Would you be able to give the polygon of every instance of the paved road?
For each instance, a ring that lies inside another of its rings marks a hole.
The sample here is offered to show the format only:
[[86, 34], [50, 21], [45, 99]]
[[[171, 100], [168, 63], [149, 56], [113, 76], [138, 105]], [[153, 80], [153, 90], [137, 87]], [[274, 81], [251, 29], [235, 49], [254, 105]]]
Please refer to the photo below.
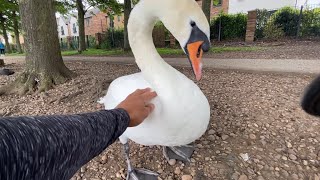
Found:
[[[255, 71], [274, 72], [287, 73], [306, 73], [315, 74], [320, 73], [320, 59], [310, 60], [286, 59], [232, 59], [220, 59], [205, 58], [203, 59], [204, 67], [207, 67], [219, 69], [229, 69], [236, 70]], [[124, 64], [131, 64], [135, 62], [133, 57], [97, 57], [75, 56], [67, 56], [63, 57], [65, 61], [96, 61], [94, 62], [102, 61], [111, 63]], [[168, 63], [175, 66], [191, 66], [186, 58], [164, 58]], [[24, 62], [24, 57], [20, 56], [14, 57], [5, 57], [5, 63], [19, 63]]]

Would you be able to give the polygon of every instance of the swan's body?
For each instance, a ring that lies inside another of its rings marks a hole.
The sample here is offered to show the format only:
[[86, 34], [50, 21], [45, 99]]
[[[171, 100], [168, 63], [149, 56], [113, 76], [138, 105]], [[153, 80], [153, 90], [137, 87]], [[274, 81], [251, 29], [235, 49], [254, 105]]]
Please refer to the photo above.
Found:
[[[137, 143], [144, 145], [152, 145], [175, 146], [189, 144], [201, 136], [206, 131], [210, 117], [210, 106], [205, 96], [196, 84], [181, 73], [166, 63], [157, 52], [152, 41], [152, 33], [153, 27], [158, 18], [166, 25], [171, 23], [169, 13], [174, 17], [182, 14], [174, 14], [171, 8], [175, 8], [177, 13], [179, 12], [179, 8], [186, 8], [182, 2], [197, 4], [193, 0], [180, 0], [176, 1], [168, 0], [161, 1], [153, 0], [142, 0], [133, 10], [130, 16], [128, 28], [129, 34], [129, 41], [137, 63], [142, 72], [121, 77], [112, 82], [106, 96], [99, 101], [105, 104], [106, 109], [110, 109], [114, 108], [131, 93], [137, 89], [141, 89], [149, 87], [156, 91], [159, 96], [154, 99], [155, 111], [140, 125], [133, 128], [128, 128], [120, 138], [121, 142], [126, 143], [129, 138]], [[184, 30], [186, 32], [172, 32], [178, 36], [189, 36], [191, 31]], [[170, 31], [174, 31], [175, 27], [169, 28]], [[160, 8], [166, 5], [170, 8]], [[198, 5], [190, 8], [199, 8]], [[161, 14], [166, 14], [166, 16], [161, 16]], [[176, 21], [180, 23], [184, 21]], [[187, 33], [185, 35], [180, 33]]]
[[[198, 138], [206, 131], [210, 116], [208, 103], [205, 97], [199, 88], [182, 74], [175, 70], [175, 80], [171, 79], [168, 83], [159, 84], [160, 87], [152, 85], [146, 81], [141, 73], [131, 75], [118, 78], [111, 85], [107, 95], [103, 101], [106, 105], [106, 109], [112, 109], [123, 100], [131, 93], [135, 90], [150, 87], [158, 93], [158, 97], [154, 101], [156, 108], [154, 112], [140, 125], [134, 128], [128, 128], [120, 138], [125, 144], [127, 137], [137, 143], [144, 145], [153, 145], [176, 146], [189, 144]], [[189, 92], [185, 90], [189, 88]], [[111, 99], [110, 103], [107, 102]]]

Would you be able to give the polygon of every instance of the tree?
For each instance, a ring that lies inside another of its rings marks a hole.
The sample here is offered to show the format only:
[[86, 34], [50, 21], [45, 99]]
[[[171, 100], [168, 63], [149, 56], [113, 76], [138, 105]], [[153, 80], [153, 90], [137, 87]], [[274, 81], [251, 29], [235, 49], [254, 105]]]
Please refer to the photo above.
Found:
[[6, 51], [10, 53], [11, 52], [10, 45], [8, 40], [7, 25], [8, 22], [7, 21], [8, 16], [7, 15], [8, 9], [11, 9], [12, 7], [12, 6], [8, 1], [4, 1], [0, 3], [0, 29], [1, 33], [3, 36], [5, 40], [6, 47]]
[[128, 23], [131, 10], [132, 9], [131, 4], [131, 0], [124, 0], [124, 44], [123, 48], [124, 46], [124, 51], [130, 51], [130, 47], [128, 33]]
[[54, 3], [53, 0], [49, 0], [45, 1], [41, 0], [25, 0], [20, 2], [20, 12], [22, 23], [22, 27], [25, 39], [26, 53], [26, 66], [24, 72], [16, 78], [14, 82], [0, 89], [0, 94], [15, 93], [23, 94], [25, 93], [37, 91], [44, 91], [49, 89], [56, 85], [63, 83], [74, 75], [73, 72], [68, 69], [63, 62], [60, 50], [55, 13]]
[[122, 7], [117, 1], [118, 0], [59, 0], [58, 2], [70, 7], [69, 9], [72, 8], [76, 8], [78, 12], [78, 16], [79, 34], [79, 50], [78, 48], [79, 53], [80, 53], [85, 50], [86, 50], [85, 35], [85, 27], [84, 23], [85, 15], [91, 7], [98, 7], [102, 10], [107, 12], [109, 14], [120, 14]]
[[13, 25], [13, 29], [15, 36], [16, 41], [17, 49], [19, 53], [23, 53], [21, 46], [20, 39], [19, 24], [19, 20], [18, 20], [19, 18], [16, 13], [16, 11], [13, 11], [12, 14]]
[[209, 22], [210, 23], [211, 6], [211, 1], [213, 0], [202, 0], [202, 9], [204, 13], [207, 18], [207, 19]]
[[131, 1], [132, 0], [124, 0], [124, 51], [129, 51], [130, 49], [129, 41], [128, 36], [128, 29], [127, 27], [130, 14], [131, 10], [132, 10]]
[[6, 47], [6, 51], [7, 53], [11, 53], [11, 48], [9, 42], [7, 28], [7, 24], [6, 19], [7, 21], [7, 16], [6, 16], [0, 12], [0, 24], [2, 32], [5, 42]]
[[84, 9], [84, 6], [82, 0], [76, 0], [76, 5], [78, 13], [78, 17], [79, 33], [79, 48], [78, 50], [80, 54], [81, 52], [86, 50], [85, 35], [85, 34], [84, 17], [87, 10]]
[[17, 0], [7, 0], [0, 5], [0, 14], [2, 14], [2, 16], [0, 18], [3, 33], [6, 41], [7, 51], [11, 51], [9, 44], [7, 35], [7, 31], [13, 31], [15, 35], [17, 48], [19, 53], [22, 53], [22, 50], [20, 40], [20, 35], [19, 31], [20, 27], [19, 22], [20, 21], [17, 11], [19, 11], [19, 8]]

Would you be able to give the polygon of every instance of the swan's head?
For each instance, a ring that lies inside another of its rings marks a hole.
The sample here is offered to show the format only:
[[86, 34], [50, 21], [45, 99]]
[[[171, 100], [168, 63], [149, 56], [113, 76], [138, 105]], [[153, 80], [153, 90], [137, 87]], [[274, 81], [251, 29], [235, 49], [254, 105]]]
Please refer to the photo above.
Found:
[[203, 12], [200, 7], [195, 0], [161, 0], [161, 5], [158, 6], [158, 16], [167, 28], [179, 42], [182, 48], [188, 57], [192, 67], [197, 80], [201, 80], [202, 74], [202, 58], [203, 52], [209, 51], [210, 47], [210, 29], [209, 24]]

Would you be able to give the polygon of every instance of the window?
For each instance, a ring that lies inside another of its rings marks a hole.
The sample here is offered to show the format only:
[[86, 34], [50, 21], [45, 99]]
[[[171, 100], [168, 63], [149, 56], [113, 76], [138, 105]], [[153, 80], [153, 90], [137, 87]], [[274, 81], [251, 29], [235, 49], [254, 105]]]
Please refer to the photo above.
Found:
[[86, 25], [87, 26], [91, 25], [90, 24], [91, 17], [89, 17], [85, 19]]
[[117, 16], [118, 20], [119, 23], [121, 21], [121, 17], [119, 16]]
[[61, 35], [65, 35], [63, 26], [61, 26]]
[[222, 0], [213, 0], [213, 6], [221, 6], [222, 4]]
[[73, 32], [74, 34], [77, 33], [76, 23], [73, 23]]

